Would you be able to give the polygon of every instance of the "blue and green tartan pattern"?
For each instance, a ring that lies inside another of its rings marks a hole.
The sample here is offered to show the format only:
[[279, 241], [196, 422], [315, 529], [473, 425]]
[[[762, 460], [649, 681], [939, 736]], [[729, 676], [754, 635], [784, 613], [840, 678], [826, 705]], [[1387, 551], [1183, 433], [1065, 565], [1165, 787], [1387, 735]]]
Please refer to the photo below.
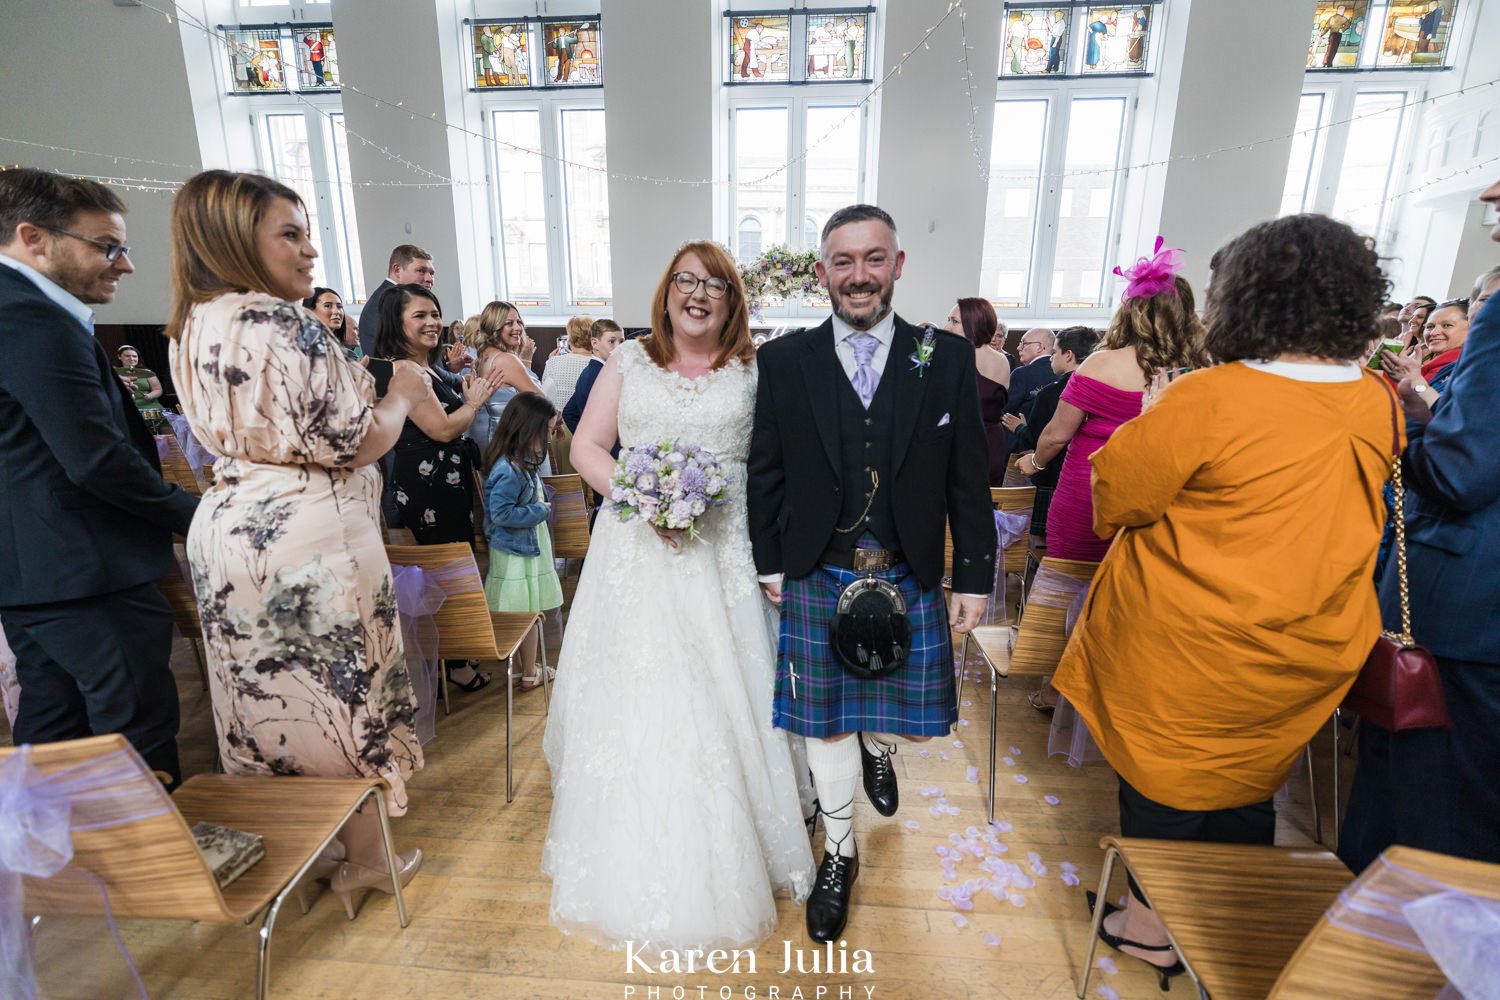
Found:
[[829, 737], [863, 730], [913, 736], [942, 736], [957, 722], [953, 660], [947, 612], [941, 588], [923, 590], [903, 562], [875, 575], [898, 587], [907, 603], [913, 643], [903, 668], [886, 678], [866, 680], [849, 673], [838, 661], [829, 645], [829, 629], [841, 591], [865, 574], [821, 563], [806, 577], [785, 581], [781, 609], [781, 624], [773, 712], [774, 726], [809, 737]]

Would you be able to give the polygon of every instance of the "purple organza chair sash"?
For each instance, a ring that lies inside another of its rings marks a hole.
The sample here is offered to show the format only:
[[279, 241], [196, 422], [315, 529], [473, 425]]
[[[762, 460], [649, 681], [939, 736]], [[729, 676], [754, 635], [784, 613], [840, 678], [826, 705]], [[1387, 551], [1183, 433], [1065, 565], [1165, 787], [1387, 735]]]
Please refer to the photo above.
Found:
[[[1086, 604], [1092, 581], [1079, 579], [1043, 564], [1038, 570], [1027, 599], [1028, 606], [1043, 606], [1065, 611], [1064, 632], [1071, 636]], [[1105, 760], [1083, 720], [1065, 697], [1059, 695], [1049, 731], [1048, 756], [1065, 756], [1072, 767], [1080, 767]]]
[[1326, 914], [1331, 924], [1405, 950], [1428, 954], [1454, 987], [1465, 997], [1495, 997], [1494, 984], [1500, 977], [1500, 900], [1473, 895], [1455, 887], [1396, 865], [1382, 856], [1345, 890]]
[[991, 592], [988, 599], [984, 621], [989, 624], [995, 622], [997, 610], [1004, 615], [1005, 610], [1002, 606], [1005, 574], [1005, 548], [1028, 535], [1031, 519], [1031, 511], [1008, 512], [996, 510], [994, 514], [998, 542], [995, 563], [995, 571]]
[[446, 591], [420, 566], [392, 565], [392, 578], [400, 619], [405, 662], [417, 703], [414, 727], [419, 743], [425, 745], [435, 736], [435, 719], [439, 688], [439, 635], [434, 616], [446, 599]]
[[191, 430], [189, 422], [185, 416], [165, 410], [167, 419], [190, 466], [197, 475], [204, 466], [212, 466], [218, 457], [201, 445]]
[[31, 746], [24, 745], [0, 764], [0, 997], [32, 1000], [36, 995], [31, 940], [24, 909], [23, 876], [45, 879], [71, 876], [91, 881], [100, 893], [111, 932], [143, 999], [148, 996], [110, 916], [107, 889], [98, 877], [73, 865], [72, 832], [120, 826], [172, 812], [169, 796], [133, 750], [118, 751], [43, 777], [30, 762]]

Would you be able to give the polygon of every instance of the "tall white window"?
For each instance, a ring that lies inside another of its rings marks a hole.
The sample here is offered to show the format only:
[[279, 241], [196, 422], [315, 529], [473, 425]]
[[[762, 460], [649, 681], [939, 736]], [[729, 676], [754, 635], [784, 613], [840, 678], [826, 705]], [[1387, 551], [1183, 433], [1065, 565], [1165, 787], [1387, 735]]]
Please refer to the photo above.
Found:
[[1102, 81], [1006, 82], [995, 108], [980, 289], [1001, 309], [1015, 316], [1067, 309], [1096, 311], [1105, 304], [1107, 263], [1115, 249], [1123, 156], [1128, 144], [1130, 93]]
[[1315, 127], [1317, 132], [1294, 138], [1281, 208], [1283, 213], [1316, 212], [1330, 215], [1383, 242], [1389, 238], [1395, 218], [1395, 197], [1400, 193], [1408, 161], [1417, 101], [1423, 95], [1412, 75], [1381, 74], [1378, 86], [1357, 80], [1331, 82], [1332, 73], [1309, 78], [1322, 86], [1303, 94], [1299, 107], [1297, 131]]

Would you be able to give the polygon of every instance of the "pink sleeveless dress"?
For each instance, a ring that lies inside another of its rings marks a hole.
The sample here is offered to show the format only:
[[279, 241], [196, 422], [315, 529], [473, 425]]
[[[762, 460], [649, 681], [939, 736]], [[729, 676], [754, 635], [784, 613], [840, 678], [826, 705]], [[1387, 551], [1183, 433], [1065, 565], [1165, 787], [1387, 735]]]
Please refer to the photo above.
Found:
[[1068, 382], [1059, 399], [1084, 410], [1085, 418], [1068, 447], [1047, 519], [1047, 556], [1074, 560], [1101, 562], [1112, 540], [1098, 538], [1093, 531], [1090, 456], [1106, 443], [1120, 425], [1140, 414], [1143, 393], [1121, 390], [1076, 373]]

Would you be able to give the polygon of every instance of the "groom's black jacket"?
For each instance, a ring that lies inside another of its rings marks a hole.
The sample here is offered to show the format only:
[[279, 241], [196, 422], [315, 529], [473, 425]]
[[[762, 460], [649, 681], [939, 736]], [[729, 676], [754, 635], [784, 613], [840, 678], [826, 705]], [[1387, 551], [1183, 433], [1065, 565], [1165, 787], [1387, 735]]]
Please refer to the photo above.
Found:
[[[992, 588], [997, 541], [988, 485], [987, 449], [978, 400], [974, 349], [965, 338], [937, 330], [930, 364], [924, 370], [911, 362], [924, 333], [898, 317], [881, 381], [895, 379], [893, 457], [894, 483], [880, 483], [880, 490], [889, 489], [898, 547], [919, 583], [929, 589], [940, 585], [943, 568], [945, 518], [950, 522], [954, 544], [953, 587], [959, 593], [988, 594]], [[797, 578], [810, 573], [833, 538], [844, 490], [864, 490], [866, 483], [841, 483], [841, 451], [851, 444], [840, 440], [837, 390], [849, 382], [835, 352], [831, 318], [816, 328], [773, 340], [758, 350], [759, 384], [748, 468], [749, 525], [757, 571]]]

